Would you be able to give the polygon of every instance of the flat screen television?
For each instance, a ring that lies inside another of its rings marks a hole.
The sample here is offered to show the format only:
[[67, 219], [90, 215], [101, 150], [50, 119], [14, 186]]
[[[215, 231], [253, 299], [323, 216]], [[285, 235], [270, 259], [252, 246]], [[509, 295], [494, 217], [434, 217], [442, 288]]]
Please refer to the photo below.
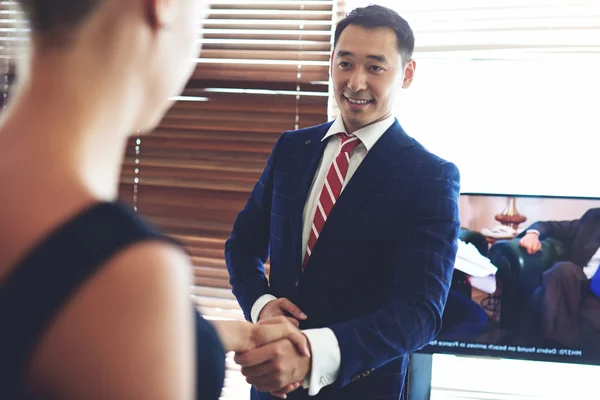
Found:
[[[461, 226], [459, 246], [451, 288], [440, 333], [429, 345], [412, 355], [407, 380], [406, 400], [427, 400], [435, 398], [433, 383], [442, 375], [447, 378], [449, 364], [459, 368], [466, 358], [476, 358], [470, 363], [489, 367], [490, 359], [541, 361], [540, 366], [558, 366], [579, 365], [588, 374], [596, 374], [600, 364], [600, 291], [592, 289], [592, 279], [600, 262], [600, 198], [533, 196], [511, 196], [464, 193], [459, 198]], [[540, 230], [541, 249], [531, 255], [521, 244], [521, 239], [529, 229]], [[572, 394], [570, 383], [558, 380], [555, 387]], [[537, 387], [528, 387], [529, 392], [543, 392], [549, 385], [538, 382]], [[435, 357], [446, 357], [444, 370], [435, 367]], [[493, 386], [478, 382], [484, 392], [493, 392]], [[517, 377], [506, 371], [501, 376], [512, 382]], [[473, 372], [461, 371], [470, 377]], [[454, 387], [461, 384], [452, 380]], [[446, 358], [453, 355], [456, 361]], [[523, 374], [515, 369], [514, 374]]]
[[[600, 286], [600, 268], [600, 198], [519, 197], [461, 194], [460, 201], [461, 234], [453, 279], [440, 334], [419, 353], [438, 353], [590, 364], [600, 365]], [[528, 252], [525, 236], [536, 238], [539, 234], [540, 249], [533, 240]]]

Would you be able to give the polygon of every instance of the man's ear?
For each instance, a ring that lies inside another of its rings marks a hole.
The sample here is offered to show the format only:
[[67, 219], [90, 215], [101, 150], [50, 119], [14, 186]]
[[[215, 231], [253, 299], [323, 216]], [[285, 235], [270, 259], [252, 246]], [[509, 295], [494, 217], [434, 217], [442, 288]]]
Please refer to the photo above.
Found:
[[407, 64], [404, 71], [404, 76], [402, 84], [402, 88], [409, 88], [414, 78], [414, 76], [416, 69], [416, 61], [414, 60], [410, 60]]
[[176, 12], [177, 0], [143, 0], [147, 16], [148, 22], [152, 27], [154, 29], [161, 29], [169, 26], [173, 24], [176, 17]]

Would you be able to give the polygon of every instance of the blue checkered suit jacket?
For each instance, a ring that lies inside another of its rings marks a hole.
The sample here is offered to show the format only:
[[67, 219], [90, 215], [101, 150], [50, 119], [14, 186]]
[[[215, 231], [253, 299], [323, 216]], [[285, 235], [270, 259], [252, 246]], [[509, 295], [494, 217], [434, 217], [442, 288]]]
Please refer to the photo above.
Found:
[[[369, 152], [345, 188], [331, 212], [303, 272], [301, 244], [304, 206], [325, 145], [321, 140], [332, 123], [284, 133], [277, 141], [267, 164], [246, 205], [236, 219], [231, 236], [225, 246], [226, 261], [234, 294], [249, 320], [252, 305], [260, 296], [268, 293], [278, 297], [285, 297], [300, 307], [309, 317], [300, 324], [302, 329], [328, 327], [336, 334], [341, 350], [341, 368], [337, 382], [322, 389], [315, 399], [399, 399], [403, 390], [408, 356], [431, 341], [439, 331], [456, 255], [459, 229], [458, 205], [459, 173], [455, 165], [432, 154], [404, 132], [396, 120]], [[308, 398], [305, 389], [299, 389], [288, 398]], [[253, 392], [252, 399], [275, 399], [268, 394]], [[271, 267], [269, 282], [265, 274], [264, 264], [270, 256]]]

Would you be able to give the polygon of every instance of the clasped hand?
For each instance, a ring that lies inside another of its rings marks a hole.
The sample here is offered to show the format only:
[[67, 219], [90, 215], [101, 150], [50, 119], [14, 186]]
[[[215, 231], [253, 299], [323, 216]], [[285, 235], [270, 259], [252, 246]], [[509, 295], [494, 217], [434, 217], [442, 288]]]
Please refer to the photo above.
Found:
[[283, 316], [283, 310], [274, 311], [275, 307], [283, 309], [286, 303], [278, 302], [273, 302], [265, 311], [272, 309], [270, 313], [262, 312], [257, 324], [241, 321], [214, 321], [227, 351], [236, 351], [235, 360], [242, 368], [242, 372], [248, 382], [256, 387], [259, 391], [268, 392], [280, 398], [286, 398], [287, 393], [296, 390], [301, 384], [310, 371], [311, 359], [310, 345], [306, 337], [298, 328], [298, 321], [292, 322], [290, 317]]
[[298, 329], [294, 327], [283, 317], [275, 317], [275, 318], [259, 321], [257, 326], [261, 328], [270, 328], [285, 322], [302, 336], [300, 341], [295, 333], [282, 340], [278, 340], [246, 352], [237, 352], [234, 359], [242, 368], [242, 372], [248, 382], [254, 386], [260, 391], [269, 392], [278, 397], [285, 398], [287, 393], [295, 390], [300, 386], [310, 370], [310, 352], [308, 340]]

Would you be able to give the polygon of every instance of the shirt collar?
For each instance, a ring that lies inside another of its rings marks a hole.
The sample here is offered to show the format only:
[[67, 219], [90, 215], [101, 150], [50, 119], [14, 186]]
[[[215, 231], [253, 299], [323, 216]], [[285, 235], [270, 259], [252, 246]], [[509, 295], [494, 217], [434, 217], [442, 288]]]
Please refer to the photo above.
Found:
[[[395, 121], [395, 117], [391, 115], [385, 119], [362, 128], [354, 132], [354, 135], [358, 137], [365, 146], [368, 152], [372, 148], [379, 139], [391, 126]], [[341, 117], [338, 117], [333, 123], [322, 140], [323, 141], [340, 132], [347, 133], [347, 132]]]

